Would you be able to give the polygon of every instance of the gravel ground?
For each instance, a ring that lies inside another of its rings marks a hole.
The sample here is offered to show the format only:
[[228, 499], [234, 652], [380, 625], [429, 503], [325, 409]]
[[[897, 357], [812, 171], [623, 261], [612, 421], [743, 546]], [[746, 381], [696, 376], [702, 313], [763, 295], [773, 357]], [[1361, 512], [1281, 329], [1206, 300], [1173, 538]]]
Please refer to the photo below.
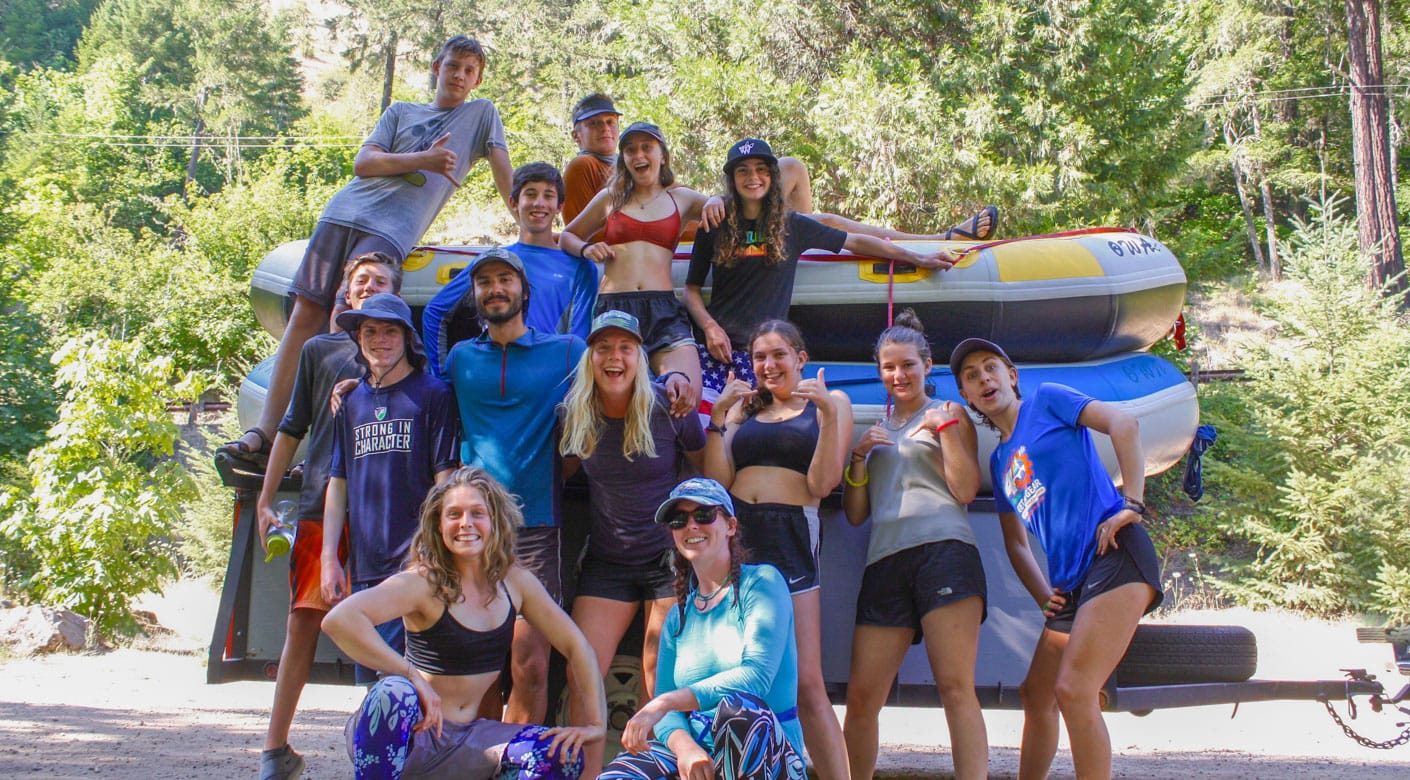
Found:
[[[226, 778], [255, 775], [272, 685], [251, 681], [214, 686], [205, 684], [204, 651], [214, 613], [216, 597], [200, 583], [182, 582], [145, 604], [174, 633], [147, 649], [122, 649], [98, 655], [60, 655], [7, 661], [0, 665], [0, 777]], [[1109, 716], [1117, 776], [1143, 778], [1410, 778], [1410, 746], [1380, 752], [1360, 747], [1341, 734], [1320, 705], [1312, 702], [1266, 702], [1252, 704], [1157, 711], [1143, 718], [1118, 712]], [[1259, 635], [1261, 679], [1334, 679], [1342, 666], [1366, 666], [1396, 689], [1406, 681], [1387, 669], [1388, 645], [1356, 645], [1352, 624], [1316, 622], [1287, 615], [1228, 611], [1179, 613], [1173, 621], [1195, 623], [1241, 623]], [[951, 763], [942, 711], [893, 707], [883, 712], [881, 775], [896, 777], [949, 777]], [[352, 688], [320, 685], [307, 688], [293, 734], [294, 746], [308, 757], [307, 779], [351, 777], [341, 742], [341, 725], [360, 697]], [[1016, 775], [1021, 714], [1008, 711], [987, 711], [992, 777]], [[1373, 739], [1385, 739], [1401, 733], [1394, 717], [1363, 709], [1354, 725]], [[1053, 777], [1073, 777], [1065, 738], [1053, 769]]]

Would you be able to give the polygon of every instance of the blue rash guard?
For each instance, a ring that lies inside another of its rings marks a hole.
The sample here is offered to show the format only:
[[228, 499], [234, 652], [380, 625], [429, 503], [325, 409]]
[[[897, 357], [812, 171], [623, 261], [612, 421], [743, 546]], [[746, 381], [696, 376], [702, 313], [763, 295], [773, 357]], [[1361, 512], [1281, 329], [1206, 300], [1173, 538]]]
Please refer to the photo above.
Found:
[[[797, 684], [798, 670], [791, 596], [781, 574], [771, 565], [743, 565], [740, 572], [737, 604], [733, 588], [718, 605], [703, 614], [694, 607], [694, 589], [687, 599], [683, 631], [681, 610], [673, 607], [661, 631], [656, 688], [658, 693], [689, 687], [704, 711], [713, 711], [728, 693], [743, 691], [759, 696], [778, 717], [789, 742], [800, 757], [804, 754], [803, 734], [797, 715]], [[698, 743], [710, 748], [710, 734], [691, 727], [698, 725], [686, 712], [669, 712], [653, 727], [657, 739], [666, 745], [670, 735], [681, 728], [690, 729]]]
[[485, 335], [457, 344], [449, 354], [446, 368], [460, 413], [462, 439], [461, 460], [465, 465], [481, 467], [521, 500], [525, 527], [555, 527], [560, 525], [559, 496], [560, 460], [557, 456], [556, 408], [566, 395], [575, 367], [587, 347], [582, 339], [572, 335], [549, 334], [530, 328], [522, 337], [502, 347]]
[[1080, 585], [1095, 558], [1097, 525], [1123, 508], [1124, 502], [1096, 451], [1088, 428], [1077, 423], [1082, 411], [1093, 399], [1063, 384], [1045, 383], [1021, 405], [1012, 435], [992, 452], [990, 467], [997, 513], [1015, 513], [1038, 540], [1047, 558], [1051, 585], [1068, 592]]
[[[559, 249], [534, 246], [519, 242], [504, 248], [520, 257], [524, 264], [530, 291], [524, 324], [545, 333], [572, 334], [584, 339], [589, 335], [599, 277], [597, 266], [589, 260], [571, 257]], [[448, 318], [463, 305], [473, 306], [473, 301], [461, 301], [472, 291], [473, 280], [463, 272], [455, 275], [426, 305], [422, 314], [422, 336], [427, 348], [431, 374], [447, 378], [442, 371], [443, 360], [455, 344], [446, 342], [450, 335], [444, 332]]]

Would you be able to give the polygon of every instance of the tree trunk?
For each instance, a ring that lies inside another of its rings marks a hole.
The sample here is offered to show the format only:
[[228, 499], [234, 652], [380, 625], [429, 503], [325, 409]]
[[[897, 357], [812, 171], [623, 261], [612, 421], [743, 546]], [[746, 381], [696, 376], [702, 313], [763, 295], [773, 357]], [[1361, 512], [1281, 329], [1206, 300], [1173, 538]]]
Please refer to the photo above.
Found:
[[384, 54], [385, 58], [384, 65], [384, 80], [381, 103], [381, 109], [384, 113], [391, 103], [395, 72], [398, 41], [397, 33], [393, 31], [390, 35], [385, 47]]
[[1401, 308], [1407, 308], [1405, 269], [1398, 229], [1389, 137], [1389, 123], [1382, 68], [1380, 0], [1344, 0], [1347, 18], [1351, 84], [1350, 109], [1352, 114], [1356, 196], [1361, 254], [1368, 264], [1368, 284], [1374, 289], [1384, 289], [1399, 296]]
[[1260, 242], [1257, 235], [1256, 224], [1245, 186], [1244, 178], [1237, 153], [1236, 141], [1230, 124], [1226, 121], [1224, 132], [1225, 141], [1230, 155], [1230, 162], [1239, 199], [1245, 222], [1249, 244], [1255, 258], [1257, 267], [1260, 273], [1266, 272], [1266, 265]]
[[1265, 220], [1265, 230], [1267, 239], [1269, 274], [1275, 280], [1281, 279], [1281, 263], [1276, 232], [1275, 214], [1272, 201], [1271, 189], [1266, 176], [1261, 179], [1261, 196]]

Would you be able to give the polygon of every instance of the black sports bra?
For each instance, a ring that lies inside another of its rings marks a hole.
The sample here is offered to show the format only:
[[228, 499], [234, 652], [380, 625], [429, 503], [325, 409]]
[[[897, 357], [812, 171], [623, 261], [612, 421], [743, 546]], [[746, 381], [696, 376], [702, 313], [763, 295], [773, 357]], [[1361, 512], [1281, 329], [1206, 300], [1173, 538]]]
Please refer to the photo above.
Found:
[[408, 631], [406, 637], [406, 650], [408, 658], [418, 669], [432, 674], [461, 676], [500, 671], [510, 650], [516, 616], [516, 611], [505, 586], [501, 583], [509, 608], [505, 621], [498, 627], [485, 631], [477, 631], [467, 628], [455, 619], [447, 606], [435, 624], [423, 631]]
[[810, 401], [799, 414], [792, 418], [778, 422], [763, 422], [753, 415], [742, 423], [732, 440], [731, 449], [736, 471], [753, 466], [765, 466], [787, 468], [807, 476], [818, 442], [819, 430], [815, 405]]

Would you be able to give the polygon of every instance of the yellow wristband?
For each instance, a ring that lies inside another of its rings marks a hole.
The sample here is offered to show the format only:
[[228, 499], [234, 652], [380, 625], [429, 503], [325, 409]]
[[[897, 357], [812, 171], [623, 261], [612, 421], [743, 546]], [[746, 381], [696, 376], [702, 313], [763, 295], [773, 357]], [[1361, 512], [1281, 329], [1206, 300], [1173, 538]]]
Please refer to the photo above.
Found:
[[864, 477], [859, 481], [853, 481], [850, 476], [850, 464], [844, 471], [844, 480], [847, 485], [854, 487], [862, 487], [869, 483], [869, 472], [864, 467]]

